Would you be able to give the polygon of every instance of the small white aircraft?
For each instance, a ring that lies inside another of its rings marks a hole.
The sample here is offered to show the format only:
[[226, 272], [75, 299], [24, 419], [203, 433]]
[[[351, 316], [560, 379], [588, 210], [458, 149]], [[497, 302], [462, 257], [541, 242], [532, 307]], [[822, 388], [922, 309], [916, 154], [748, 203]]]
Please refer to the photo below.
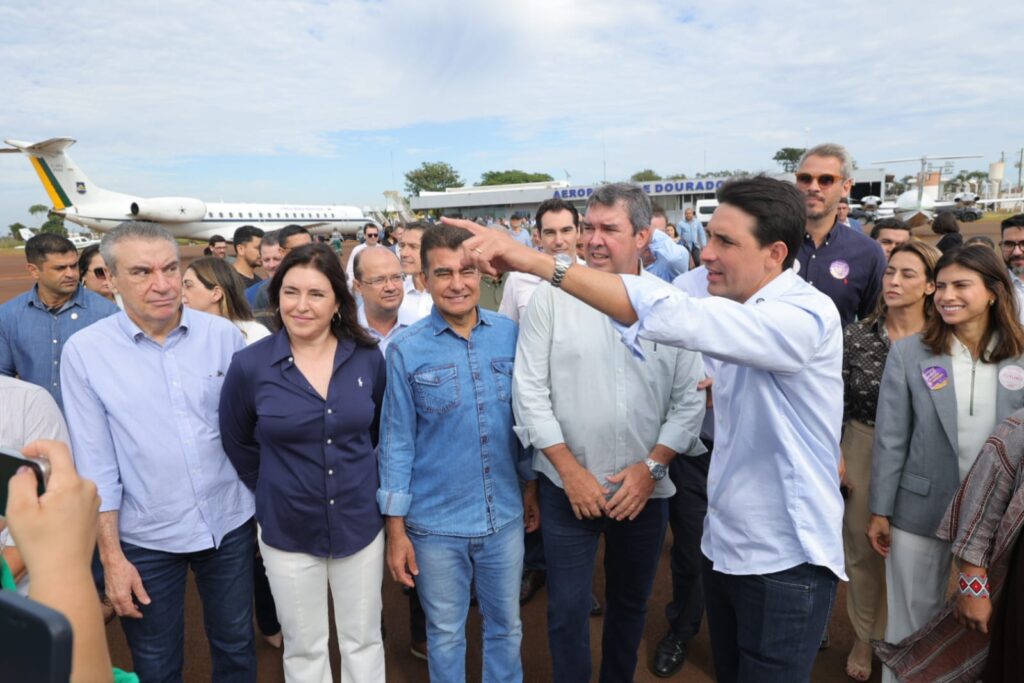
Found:
[[[68, 231], [67, 239], [75, 246], [76, 250], [80, 251], [90, 246], [99, 244], [101, 240], [85, 234]], [[21, 228], [20, 233], [21, 239], [26, 242], [37, 234], [29, 228]], [[24, 244], [15, 248], [18, 249], [25, 249]]]
[[230, 241], [236, 229], [244, 225], [253, 225], [269, 232], [294, 223], [307, 228], [311, 233], [329, 235], [336, 230], [343, 235], [355, 235], [368, 223], [376, 223], [355, 206], [234, 203], [208, 203], [196, 198], [182, 197], [146, 198], [109, 191], [94, 185], [64, 151], [76, 141], [69, 138], [53, 138], [40, 142], [32, 143], [9, 139], [4, 140], [11, 148], [0, 148], [0, 153], [23, 153], [29, 158], [53, 205], [53, 212], [88, 229], [107, 232], [128, 219], [159, 223], [176, 237], [203, 240], [219, 235]]

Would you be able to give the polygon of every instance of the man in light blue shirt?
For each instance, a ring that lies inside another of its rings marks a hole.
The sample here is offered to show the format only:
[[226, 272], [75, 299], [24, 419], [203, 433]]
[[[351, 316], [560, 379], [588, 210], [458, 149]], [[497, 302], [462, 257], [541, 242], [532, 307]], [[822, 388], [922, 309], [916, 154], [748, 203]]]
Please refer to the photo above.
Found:
[[480, 274], [475, 267], [462, 267], [461, 243], [471, 235], [449, 226], [424, 230], [421, 251], [426, 284], [435, 302], [430, 315], [407, 328], [391, 343], [387, 356], [387, 386], [381, 419], [379, 507], [387, 519], [387, 560], [392, 576], [405, 586], [416, 587], [426, 614], [430, 681], [465, 682], [465, 625], [473, 584], [486, 628], [484, 654], [486, 680], [522, 681], [519, 591], [522, 572], [524, 507], [528, 531], [537, 528], [536, 483], [531, 481], [522, 495], [518, 479], [533, 479], [527, 460], [514, 434], [511, 393], [517, 327], [511, 320], [478, 307]]
[[677, 277], [688, 270], [691, 255], [687, 249], [672, 240], [667, 233], [667, 216], [662, 208], [653, 206], [650, 221], [650, 241], [647, 249], [642, 252], [643, 260], [646, 271], [670, 283]]
[[105, 236], [100, 247], [125, 310], [76, 334], [64, 348], [61, 379], [78, 473], [95, 482], [101, 498], [98, 542], [108, 596], [121, 620], [137, 672], [144, 681], [180, 681], [183, 664], [184, 597], [186, 572], [191, 566], [204, 606], [204, 621], [211, 648], [213, 681], [255, 682], [256, 664], [252, 622], [254, 531], [254, 500], [227, 458], [221, 444], [218, 423], [219, 393], [232, 355], [245, 346], [241, 334], [230, 321], [181, 307], [182, 278], [176, 241], [164, 229], [148, 223], [124, 223]]
[[845, 579], [841, 527], [843, 507], [838, 478], [839, 436], [842, 413], [842, 335], [838, 313], [831, 300], [796, 275], [791, 267], [803, 239], [806, 217], [804, 197], [791, 184], [761, 176], [731, 181], [718, 190], [719, 205], [709, 225], [709, 242], [704, 252], [710, 298], [695, 299], [676, 289], [630, 276], [619, 276], [557, 263], [551, 257], [521, 248], [504, 238], [479, 231], [464, 246], [464, 260], [489, 271], [499, 267], [534, 273], [614, 318], [628, 346], [641, 355], [640, 339], [692, 349], [720, 361], [715, 376], [715, 452], [708, 477], [709, 506], [703, 533], [704, 586], [716, 674], [719, 681], [756, 680], [808, 681], [838, 580]]
[[517, 211], [512, 216], [510, 220], [510, 225], [509, 234], [520, 243], [528, 247], [533, 247], [532, 238], [529, 230], [523, 226], [523, 222], [529, 215], [525, 212]]
[[389, 247], [373, 246], [363, 250], [353, 259], [354, 291], [363, 299], [357, 313], [359, 324], [372, 336], [377, 340], [382, 354], [386, 354], [388, 344], [407, 326], [398, 321], [398, 311], [403, 301], [404, 287], [404, 276], [399, 259]]
[[0, 374], [19, 377], [48, 391], [61, 408], [63, 404], [60, 383], [60, 359], [64, 344], [71, 335], [97, 321], [118, 312], [117, 306], [103, 297], [88, 290], [79, 283], [78, 254], [74, 246], [66, 237], [44, 232], [29, 239], [25, 251], [29, 272], [37, 282], [31, 289], [0, 306]]
[[684, 211], [684, 219], [677, 224], [677, 232], [679, 235], [679, 243], [691, 251], [695, 249], [702, 250], [707, 244], [707, 237], [704, 225], [696, 217], [693, 208], [687, 207]]

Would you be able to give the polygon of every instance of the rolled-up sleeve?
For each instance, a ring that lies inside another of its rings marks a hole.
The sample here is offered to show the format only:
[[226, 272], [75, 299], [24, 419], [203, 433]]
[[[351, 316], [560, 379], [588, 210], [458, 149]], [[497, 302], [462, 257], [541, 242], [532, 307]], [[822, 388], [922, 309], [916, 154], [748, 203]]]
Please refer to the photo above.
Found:
[[518, 339], [513, 377], [513, 409], [516, 423], [515, 431], [523, 445], [541, 449], [565, 442], [561, 427], [554, 413], [551, 397], [552, 373], [550, 360], [552, 339], [552, 289], [544, 287], [535, 291], [522, 322]]
[[243, 362], [236, 353], [227, 371], [219, 399], [219, 419], [221, 439], [224, 450], [243, 483], [251, 490], [255, 490], [258, 481], [260, 465], [260, 447], [255, 435], [257, 416], [254, 395], [254, 388], [246, 374]]
[[61, 363], [61, 386], [67, 424], [76, 468], [81, 476], [94, 482], [101, 500], [99, 512], [120, 511], [123, 492], [121, 477], [105, 407], [92, 388], [86, 370], [87, 364], [72, 338], [64, 345]]
[[381, 514], [388, 516], [405, 517], [409, 511], [412, 501], [410, 486], [415, 449], [417, 419], [412, 391], [407, 375], [401, 349], [394, 344], [389, 346], [386, 361], [386, 385], [381, 421], [379, 456], [380, 487], [377, 492], [377, 501]]

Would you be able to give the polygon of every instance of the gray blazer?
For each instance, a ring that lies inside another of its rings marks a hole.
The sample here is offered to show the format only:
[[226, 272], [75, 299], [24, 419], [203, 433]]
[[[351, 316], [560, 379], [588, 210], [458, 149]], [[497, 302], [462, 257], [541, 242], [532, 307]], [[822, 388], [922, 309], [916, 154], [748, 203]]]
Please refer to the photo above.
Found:
[[[869, 503], [871, 513], [890, 517], [892, 525], [909, 532], [930, 537], [935, 534], [959, 485], [957, 408], [951, 359], [949, 355], [934, 355], [921, 343], [921, 334], [898, 340], [889, 351], [880, 389], [876, 421]], [[996, 424], [1024, 406], [1024, 388], [1012, 391], [997, 383]], [[937, 366], [945, 371], [948, 382], [943, 388], [931, 390], [924, 378], [925, 369]], [[999, 362], [999, 369], [1012, 365], [1024, 367], [1024, 356]]]

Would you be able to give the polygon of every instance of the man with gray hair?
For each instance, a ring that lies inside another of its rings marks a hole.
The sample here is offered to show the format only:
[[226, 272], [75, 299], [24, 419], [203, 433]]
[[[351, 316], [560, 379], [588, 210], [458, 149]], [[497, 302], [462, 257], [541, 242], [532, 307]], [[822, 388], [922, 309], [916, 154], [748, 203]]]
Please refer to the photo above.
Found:
[[796, 185], [804, 196], [807, 214], [806, 232], [794, 266], [800, 276], [832, 299], [838, 309], [843, 327], [858, 319], [866, 318], [876, 307], [881, 293], [881, 282], [886, 266], [886, 258], [879, 244], [860, 231], [846, 229], [836, 218], [841, 199], [848, 196], [853, 183], [853, 160], [844, 146], [825, 142], [804, 152], [795, 175]]
[[245, 346], [241, 334], [229, 320], [181, 307], [182, 275], [176, 241], [165, 229], [150, 223], [126, 222], [104, 236], [100, 249], [117, 290], [123, 296], [124, 310], [76, 334], [65, 346], [61, 364], [61, 382], [77, 470], [95, 483], [101, 498], [98, 541], [107, 594], [121, 620], [137, 674], [145, 681], [181, 681], [183, 664], [185, 582], [191, 567], [203, 603], [204, 621], [210, 644], [213, 681], [256, 681], [256, 664], [252, 618], [254, 534], [254, 501], [222, 449], [217, 418], [220, 389], [233, 354]]
[[[666, 476], [669, 463], [679, 454], [700, 455], [706, 450], [698, 439], [706, 398], [695, 388], [704, 375], [701, 356], [691, 351], [641, 341], [648, 356], [646, 362], [627, 351], [608, 317], [544, 281], [535, 290], [522, 321], [513, 373], [513, 401], [517, 432], [524, 446], [534, 447], [533, 470], [537, 470], [548, 582], [548, 634], [555, 681], [584, 682], [592, 678], [588, 619], [591, 609], [591, 579], [601, 536], [605, 539], [606, 613], [602, 643], [601, 680], [633, 680], [649, 597], [662, 549], [668, 518], [668, 499], [676, 489]], [[640, 267], [640, 254], [651, 240], [651, 202], [639, 187], [623, 182], [599, 186], [590, 197], [582, 224], [587, 263], [590, 269], [635, 276], [651, 284], [660, 280]], [[580, 379], [579, 358], [601, 371]], [[555, 252], [555, 261], [568, 267], [575, 262], [574, 254]]]

